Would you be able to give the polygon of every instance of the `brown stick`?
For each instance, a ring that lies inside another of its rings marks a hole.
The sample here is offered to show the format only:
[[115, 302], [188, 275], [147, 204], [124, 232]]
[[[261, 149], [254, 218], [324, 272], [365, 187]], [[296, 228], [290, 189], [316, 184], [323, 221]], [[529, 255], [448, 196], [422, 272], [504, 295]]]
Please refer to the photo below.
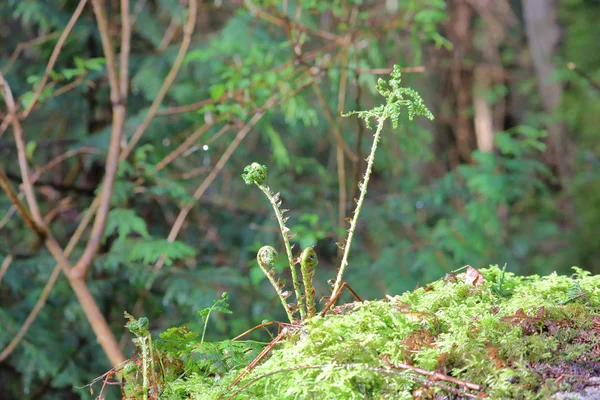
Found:
[[353, 161], [357, 161], [357, 157], [349, 147], [347, 143], [344, 141], [338, 125], [335, 122], [332, 115], [327, 106], [326, 101], [320, 88], [315, 80], [313, 84], [313, 88], [323, 112], [336, 137], [346, 156]]
[[[45, 225], [38, 206], [30, 177], [27, 163], [25, 142], [22, 127], [16, 114], [17, 110], [10, 88], [4, 78], [0, 73], [0, 88], [10, 116], [17, 148], [17, 154], [23, 182], [23, 188], [33, 222], [44, 232], [45, 236], [44, 244], [67, 277], [90, 324], [111, 363], [115, 365], [121, 362], [125, 359], [114, 336], [83, 279], [70, 276], [72, 267], [59, 244]], [[20, 201], [16, 205], [18, 210], [22, 213], [23, 218], [27, 218], [27, 212], [19, 205]], [[6, 194], [15, 192], [11, 185]]]
[[0, 167], [0, 188], [2, 188], [11, 202], [16, 208], [22, 217], [26, 225], [32, 229], [40, 238], [44, 238], [46, 234], [45, 230], [42, 226], [38, 225], [32, 216], [27, 208], [19, 198], [18, 195], [10, 183], [9, 179], [6, 175], [2, 167]]
[[195, 27], [197, 12], [197, 0], [189, 0], [189, 15], [184, 28], [184, 36], [178, 53], [174, 63], [166, 77], [146, 116], [141, 124], [132, 136], [131, 140], [123, 152], [121, 159], [125, 159], [131, 152], [141, 137], [156, 114], [159, 107], [167, 92], [171, 86], [183, 62], [188, 49], [191, 42], [191, 38]]
[[31, 101], [26, 109], [22, 113], [19, 118], [23, 119], [27, 117], [33, 109], [42, 92], [62, 48], [67, 38], [82, 12], [88, 0], [80, 0], [80, 1], [76, 9], [60, 37], [53, 51], [41, 80], [32, 97]]
[[157, 172], [164, 168], [176, 159], [182, 154], [200, 138], [212, 125], [212, 123], [206, 123], [196, 130], [189, 136], [187, 137], [185, 141], [178, 146], [175, 150], [170, 153], [165, 157], [153, 168], [153, 172]]
[[410, 370], [415, 372], [429, 377], [433, 380], [439, 380], [449, 382], [465, 388], [477, 391], [483, 391], [483, 386], [455, 378], [448, 375], [433, 371], [426, 370], [421, 368], [406, 364], [402, 363], [396, 364], [391, 363], [388, 357], [387, 363], [391, 366], [398, 369], [405, 369]]
[[17, 45], [8, 62], [4, 67], [1, 72], [4, 74], [10, 69], [12, 65], [18, 58], [18, 57], [23, 50], [28, 48], [45, 42], [53, 39], [59, 36], [59, 32], [51, 32], [53, 33], [46, 34], [31, 40], [24, 42], [20, 43]]
[[12, 255], [7, 255], [4, 259], [1, 266], [0, 267], [0, 283], [1, 283], [11, 263], [12, 263], [13, 257]]
[[92, 2], [102, 42], [103, 51], [105, 55], [106, 61], [113, 115], [112, 122], [111, 135], [105, 169], [105, 174], [101, 190], [98, 211], [85, 249], [79, 260], [71, 272], [75, 278], [84, 279], [98, 250], [104, 231], [108, 217], [112, 196], [112, 192], [118, 168], [120, 145], [125, 123], [126, 113], [120, 86], [115, 53], [111, 41], [106, 13], [104, 7], [104, 0], [93, 0]]
[[120, 65], [119, 75], [120, 81], [120, 92], [123, 103], [125, 102], [128, 96], [129, 70], [128, 72], [131, 37], [131, 24], [129, 0], [121, 0], [121, 42]]
[[[33, 311], [30, 314], [17, 335], [0, 355], [0, 361], [7, 357], [22, 339], [37, 316], [44, 304], [54, 284], [58, 274], [56, 269], [60, 268], [68, 278], [70, 283], [85, 314], [100, 343], [112, 364], [116, 365], [125, 359], [112, 333], [84, 281], [81, 279], [71, 277], [70, 271], [72, 268], [67, 257], [60, 247], [60, 246], [44, 224], [43, 219], [37, 221], [32, 217], [34, 223], [43, 230], [45, 239], [44, 244], [52, 255], [57, 261], [57, 266], [46, 286], [42, 295]], [[0, 174], [0, 181], [2, 188], [6, 191], [9, 198], [13, 201], [16, 197], [16, 193], [8, 181], [4, 179], [5, 175]], [[28, 212], [19, 200], [16, 205], [23, 218], [26, 220]], [[18, 120], [15, 118], [13, 122]], [[10, 195], [12, 192], [14, 196]]]

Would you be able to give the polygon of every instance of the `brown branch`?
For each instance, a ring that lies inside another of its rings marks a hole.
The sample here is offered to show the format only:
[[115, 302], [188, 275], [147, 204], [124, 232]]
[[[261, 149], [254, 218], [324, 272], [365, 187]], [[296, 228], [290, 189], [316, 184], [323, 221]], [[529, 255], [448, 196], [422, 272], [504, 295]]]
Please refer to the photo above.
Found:
[[[43, 224], [43, 219], [40, 224], [33, 225], [44, 231], [44, 244], [55, 259], [57, 264], [36, 305], [15, 337], [0, 355], [0, 362], [9, 355], [23, 338], [45, 303], [50, 292], [55, 283], [60, 270], [67, 276], [81, 306], [98, 340], [112, 364], [116, 365], [125, 359], [106, 321], [84, 281], [70, 276], [71, 266], [68, 260], [68, 254], [74, 246], [67, 248], [67, 253], [63, 252], [56, 240]], [[12, 202], [16, 197], [16, 193], [0, 170], [0, 184]], [[28, 211], [19, 200], [16, 205], [23, 218], [27, 220]], [[76, 243], [75, 234], [70, 243]]]
[[245, 0], [244, 3], [250, 12], [252, 14], [274, 25], [285, 29], [286, 27], [291, 25], [296, 30], [317, 36], [329, 41], [332, 41], [339, 45], [343, 45], [344, 38], [330, 32], [320, 30], [316, 30], [296, 22], [291, 22], [287, 16], [275, 16], [264, 11], [255, 5], [249, 0]]
[[94, 10], [106, 60], [108, 78], [109, 82], [113, 116], [112, 120], [111, 135], [106, 163], [105, 172], [98, 205], [98, 209], [86, 247], [79, 260], [71, 272], [74, 278], [84, 279], [97, 253], [104, 231], [108, 217], [112, 196], [112, 192], [118, 168], [121, 139], [125, 124], [126, 112], [121, 91], [115, 54], [110, 36], [107, 18], [103, 0], [92, 0]]
[[178, 146], [175, 150], [170, 153], [165, 157], [153, 168], [153, 172], [157, 172], [164, 168], [176, 159], [182, 154], [200, 138], [212, 125], [212, 123], [206, 123], [196, 130], [189, 136], [187, 137], [185, 141]]
[[46, 303], [51, 291], [60, 275], [61, 271], [60, 267], [55, 267], [42, 292], [37, 302], [17, 333], [6, 347], [0, 354], [0, 362], [4, 361], [9, 356], [26, 334], [33, 323], [36, 319], [39, 313]]
[[57, 59], [67, 38], [82, 12], [88, 0], [81, 0], [61, 35], [52, 53], [41, 80], [32, 97], [31, 101], [26, 109], [22, 113], [19, 118], [23, 119], [26, 118], [34, 108], [38, 99], [42, 92]]
[[[397, 370], [381, 367], [374, 367], [359, 363], [344, 363], [346, 364], [329, 365], [307, 365], [290, 367], [268, 372], [253, 378], [246, 383], [230, 395], [226, 400], [231, 400], [244, 390], [258, 381], [267, 377], [282, 373], [307, 369], [318, 369], [335, 368], [346, 369], [355, 368], [367, 371], [376, 372], [384, 374], [395, 375], [405, 378], [407, 376]], [[478, 396], [470, 393], [462, 392], [457, 391], [455, 388], [444, 385], [437, 384], [437, 386], [444, 390], [447, 390], [455, 394], [459, 394], [469, 398], [478, 398]], [[418, 376], [410, 376], [413, 378], [423, 383], [428, 383]]]
[[[82, 148], [70, 150], [64, 153], [59, 155], [37, 170], [31, 177], [31, 183], [36, 184], [41, 175], [45, 172], [55, 167], [67, 159], [73, 156], [83, 153], [97, 154], [101, 154], [101, 152], [93, 148], [82, 147]], [[14, 204], [6, 214], [0, 222], [0, 228], [1, 230], [10, 219], [16, 210], [16, 206]], [[18, 195], [18, 199], [21, 200], [23, 196], [22, 191]]]
[[[156, 116], [165, 116], [189, 112], [195, 111], [207, 105], [214, 104], [224, 100], [234, 98], [238, 96], [243, 95], [245, 90], [255, 87], [252, 83], [248, 88], [233, 90], [235, 91], [223, 93], [223, 95], [216, 99], [209, 98], [196, 103], [180, 106], [175, 106], [156, 111]], [[312, 60], [316, 59], [320, 52], [325, 52], [333, 50], [338, 46], [334, 43], [330, 43], [322, 48], [303, 54], [303, 60]], [[287, 61], [271, 69], [268, 73], [276, 73], [294, 64], [298, 60], [290, 60], [292, 61]]]
[[129, 0], [121, 0], [121, 22], [122, 26], [121, 39], [120, 68], [119, 79], [120, 77], [120, 92], [122, 101], [125, 102], [128, 96], [129, 70], [128, 72], [131, 40], [131, 25]]
[[13, 256], [11, 255], [7, 255], [4, 259], [1, 266], [0, 267], [0, 283], [1, 283], [9, 267], [13, 260]]
[[[13, 127], [15, 140], [17, 149], [17, 156], [23, 182], [23, 188], [25, 196], [31, 215], [31, 219], [38, 227], [43, 226], [43, 222], [35, 196], [33, 186], [30, 180], [29, 169], [27, 163], [26, 147], [21, 124], [17, 116], [17, 108], [9, 84], [0, 73], [0, 90], [6, 104], [10, 119], [10, 122]], [[27, 218], [25, 213], [22, 218]], [[39, 229], [34, 229], [37, 233]], [[4, 173], [1, 174], [6, 177]]]
[[589, 82], [592, 87], [598, 91], [600, 91], [600, 82], [596, 81], [588, 72], [582, 69], [572, 62], [568, 62], [567, 65], [568, 69], [573, 71], [575, 72], [584, 78]]
[[123, 152], [121, 159], [125, 159], [131, 152], [144, 133], [150, 123], [155, 116], [161, 103], [179, 71], [191, 42], [191, 38], [195, 27], [197, 12], [197, 0], [189, 0], [189, 15], [184, 28], [184, 36], [178, 53], [174, 63], [166, 77], [146, 116], [141, 124], [132, 136], [131, 140]]
[[26, 225], [32, 229], [40, 238], [44, 238], [46, 234], [45, 228], [36, 222], [23, 202], [19, 198], [17, 193], [10, 182], [8, 177], [5, 173], [2, 167], [0, 167], [0, 188], [2, 188], [11, 202], [16, 208], [19, 213], [22, 217]]
[[339, 129], [339, 127], [336, 123], [328, 107], [327, 108], [327, 103], [320, 88], [315, 80], [313, 83], [313, 88], [320, 105], [325, 116], [335, 135], [336, 139], [342, 148], [347, 157], [353, 161], [357, 161], [357, 157], [352, 151], [344, 140], [342, 134]]
[[[5, 101], [13, 128], [17, 150], [17, 154], [23, 182], [23, 188], [28, 205], [31, 212], [31, 218], [36, 225], [44, 230], [45, 236], [44, 244], [55, 259], [59, 267], [68, 278], [70, 284], [98, 340], [113, 366], [123, 361], [124, 357], [106, 321], [84, 281], [80, 276], [71, 276], [70, 272], [73, 268], [65, 254], [56, 240], [45, 225], [40, 213], [35, 197], [27, 163], [24, 137], [22, 128], [17, 117], [17, 109], [9, 85], [0, 73], [0, 88]], [[21, 212], [25, 220], [28, 214], [22, 205], [16, 208]], [[55, 52], [48, 66], [52, 66], [58, 56], [55, 47]], [[8, 187], [7, 193], [15, 192]], [[18, 196], [13, 196], [12, 200], [18, 200]], [[72, 22], [77, 18], [72, 18], [70, 22]], [[63, 33], [65, 39], [67, 34]], [[80, 5], [85, 1], [81, 0]], [[58, 49], [62, 44], [57, 45]]]
[[60, 35], [58, 32], [51, 32], [53, 33], [46, 34], [28, 41], [20, 43], [17, 45], [8, 62], [1, 71], [4, 75], [10, 69], [12, 65], [18, 58], [18, 57], [22, 51], [28, 48], [45, 42], [53, 39]]

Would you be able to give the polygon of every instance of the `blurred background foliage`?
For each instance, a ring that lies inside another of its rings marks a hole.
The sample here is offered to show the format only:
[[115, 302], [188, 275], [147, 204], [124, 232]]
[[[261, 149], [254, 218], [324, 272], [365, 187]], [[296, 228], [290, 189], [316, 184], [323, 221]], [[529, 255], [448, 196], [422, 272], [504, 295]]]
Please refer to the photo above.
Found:
[[[216, 318], [206, 333], [210, 340], [230, 338], [265, 320], [285, 320], [285, 315], [253, 257], [264, 243], [282, 248], [272, 210], [258, 191], [246, 186], [239, 175], [252, 160], [269, 166], [268, 184], [282, 196], [297, 247], [315, 246], [320, 261], [316, 276], [317, 294], [328, 295], [327, 280], [335, 276], [339, 254], [336, 244], [347, 226], [342, 219], [351, 215], [372, 134], [357, 118], [339, 118], [339, 112], [370, 108], [382, 101], [374, 90], [378, 75], [388, 75], [393, 63], [407, 68], [403, 83], [418, 90], [437, 118], [433, 121], [402, 121], [398, 130], [386, 127], [345, 280], [364, 298], [372, 299], [413, 289], [466, 264], [476, 267], [506, 263], [508, 270], [523, 274], [566, 273], [573, 264], [599, 274], [600, 239], [600, 41], [600, 1], [570, 0], [555, 2], [453, 0], [217, 1], [199, 1], [195, 30], [181, 70], [132, 156], [120, 164], [106, 231], [88, 279], [89, 288], [128, 355], [131, 351], [130, 336], [123, 329], [125, 311], [149, 317], [153, 331], [180, 324], [201, 331], [202, 319], [196, 314], [227, 290], [233, 314]], [[92, 9], [88, 4], [65, 44], [36, 107], [24, 123], [29, 165], [44, 172], [36, 185], [38, 199], [60, 244], [66, 244], [100, 187], [110, 135], [111, 109], [104, 56]], [[60, 277], [35, 322], [17, 348], [0, 365], [1, 398], [38, 399], [90, 397], [82, 387], [110, 367], [66, 279]], [[23, 1], [11, 0], [0, 2], [0, 68], [22, 108], [28, 105], [58, 38], [79, 2], [72, 0]], [[189, 2], [173, 0], [133, 0], [130, 5], [133, 29], [125, 140], [129, 139], [147, 113], [178, 53]], [[8, 198], [0, 193], [0, 261], [13, 258], [0, 272], [0, 350], [13, 338], [38, 299], [56, 262], [12, 210]], [[0, 135], [0, 160], [15, 187], [21, 181], [10, 128]], [[218, 172], [186, 218], [176, 241], [166, 240], [181, 208], [194, 202], [193, 194], [211, 173]], [[219, 171], [218, 162], [248, 120], [265, 113]], [[120, 35], [119, 1], [105, 1], [115, 46]], [[70, 150], [74, 155], [52, 169], [42, 169], [50, 160]], [[192, 135], [192, 140], [169, 164], [161, 162]], [[74, 248], [73, 260], [83, 252], [84, 243]], [[155, 267], [162, 256], [165, 267]]]

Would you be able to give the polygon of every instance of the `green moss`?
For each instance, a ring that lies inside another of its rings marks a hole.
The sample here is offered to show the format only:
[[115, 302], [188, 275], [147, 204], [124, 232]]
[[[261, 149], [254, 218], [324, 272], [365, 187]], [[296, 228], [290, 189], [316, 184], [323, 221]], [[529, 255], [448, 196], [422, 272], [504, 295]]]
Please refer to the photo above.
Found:
[[[493, 399], [512, 398], [543, 399], [559, 390], [569, 390], [574, 382], [568, 378], [555, 382], [561, 370], [567, 375], [570, 367], [575, 366], [585, 372], [586, 363], [600, 363], [597, 343], [600, 337], [600, 328], [593, 322], [600, 314], [600, 276], [592, 276], [577, 268], [574, 276], [519, 277], [507, 272], [503, 277], [500, 267], [479, 270], [486, 282], [468, 283], [467, 274], [451, 275], [426, 287], [385, 300], [357, 303], [338, 308], [336, 313], [310, 319], [293, 334], [274, 348], [268, 359], [253, 369], [232, 390], [227, 387], [242, 370], [233, 370], [221, 377], [194, 375], [181, 377], [167, 386], [164, 392], [165, 398], [215, 399], [221, 395], [226, 399], [238, 391], [235, 399], [275, 398], [280, 399], [388, 399], [412, 399], [414, 391], [422, 387], [427, 377], [421, 373], [401, 368], [400, 364], [407, 364], [430, 371], [434, 371], [478, 385]], [[450, 390], [464, 390], [455, 384], [438, 380], [429, 389], [435, 393], [446, 393]], [[501, 294], [497, 289], [502, 278]]]

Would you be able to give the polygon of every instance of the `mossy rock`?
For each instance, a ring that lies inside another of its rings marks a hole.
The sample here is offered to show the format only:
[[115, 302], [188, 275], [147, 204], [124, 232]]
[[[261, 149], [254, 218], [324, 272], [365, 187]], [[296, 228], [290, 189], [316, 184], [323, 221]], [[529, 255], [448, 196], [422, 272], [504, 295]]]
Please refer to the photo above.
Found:
[[452, 274], [426, 287], [383, 300], [352, 303], [337, 307], [324, 317], [314, 317], [301, 326], [290, 328], [290, 335], [275, 346], [265, 361], [254, 368], [235, 386], [228, 388], [242, 370], [235, 370], [220, 376], [193, 374], [169, 383], [164, 393], [164, 398], [227, 399], [459, 399], [465, 398], [526, 399], [569, 398], [557, 392], [578, 396], [600, 376], [600, 278], [575, 267], [574, 276], [519, 277], [495, 267], [478, 270], [469, 267], [465, 273]]

